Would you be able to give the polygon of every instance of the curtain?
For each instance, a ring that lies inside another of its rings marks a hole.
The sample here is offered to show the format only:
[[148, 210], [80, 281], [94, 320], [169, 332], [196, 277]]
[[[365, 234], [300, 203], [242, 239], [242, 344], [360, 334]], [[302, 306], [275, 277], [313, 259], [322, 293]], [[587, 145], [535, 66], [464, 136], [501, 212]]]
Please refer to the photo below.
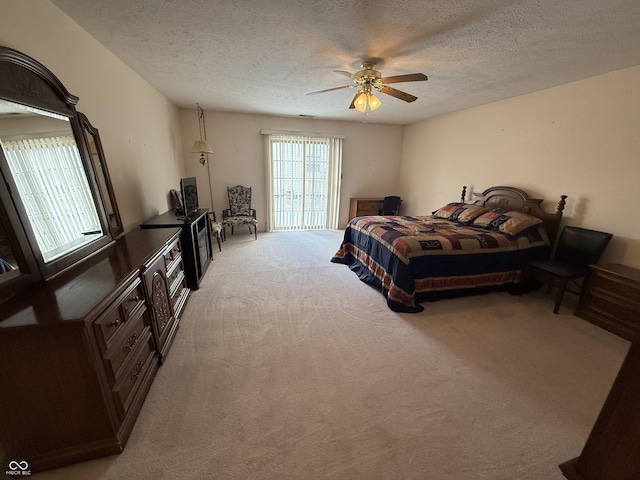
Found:
[[73, 136], [56, 136], [44, 138], [34, 138], [19, 140], [2, 140], [2, 147], [38, 243], [45, 261], [49, 261], [84, 243], [91, 241], [96, 234], [101, 234], [101, 227], [84, 169]]
[[339, 203], [342, 157], [342, 136], [329, 137], [301, 134], [267, 133], [266, 138], [267, 176], [267, 223], [269, 231], [284, 230], [332, 229], [338, 226]]

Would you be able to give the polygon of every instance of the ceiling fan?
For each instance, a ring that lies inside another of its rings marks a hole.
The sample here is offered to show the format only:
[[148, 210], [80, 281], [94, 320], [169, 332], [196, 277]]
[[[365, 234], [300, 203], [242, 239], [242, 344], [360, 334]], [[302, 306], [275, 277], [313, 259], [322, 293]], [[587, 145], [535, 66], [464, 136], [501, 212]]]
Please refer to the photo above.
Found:
[[336, 87], [309, 93], [309, 95], [327, 92], [342, 89], [355, 88], [359, 89], [355, 95], [349, 107], [351, 109], [355, 108], [359, 111], [364, 112], [374, 110], [380, 106], [382, 102], [371, 92], [376, 91], [390, 95], [406, 102], [411, 102], [416, 101], [417, 97], [388, 86], [388, 84], [394, 83], [418, 81], [425, 81], [429, 78], [422, 73], [407, 74], [387, 77], [383, 77], [380, 71], [374, 69], [376, 62], [370, 61], [364, 61], [361, 65], [362, 70], [354, 73], [338, 70], [333, 71], [349, 77], [353, 80], [353, 84]]

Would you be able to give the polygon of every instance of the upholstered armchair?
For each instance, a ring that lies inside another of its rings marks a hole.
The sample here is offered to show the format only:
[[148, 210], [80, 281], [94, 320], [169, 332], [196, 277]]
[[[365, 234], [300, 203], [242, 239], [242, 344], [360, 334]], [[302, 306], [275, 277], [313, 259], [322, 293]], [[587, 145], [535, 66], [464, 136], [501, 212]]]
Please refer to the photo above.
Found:
[[256, 210], [251, 207], [251, 197], [252, 191], [251, 187], [246, 187], [238, 185], [234, 187], [227, 187], [229, 203], [229, 209], [223, 210], [223, 219], [222, 224], [223, 238], [226, 238], [226, 228], [230, 227], [232, 236], [234, 233], [234, 227], [247, 225], [250, 234], [252, 229], [257, 240], [257, 227]]

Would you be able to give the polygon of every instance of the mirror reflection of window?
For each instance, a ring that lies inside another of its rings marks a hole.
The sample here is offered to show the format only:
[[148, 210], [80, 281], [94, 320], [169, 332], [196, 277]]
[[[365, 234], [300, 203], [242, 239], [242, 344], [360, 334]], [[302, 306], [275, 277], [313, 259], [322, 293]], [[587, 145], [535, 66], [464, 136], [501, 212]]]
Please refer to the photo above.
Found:
[[70, 125], [66, 117], [41, 112], [34, 114], [32, 109], [26, 109], [3, 102], [0, 118], [0, 141], [7, 163], [45, 263], [50, 262], [103, 236], [99, 219], [85, 172]]
[[[108, 192], [108, 188], [106, 182], [103, 172], [104, 168], [94, 139], [90, 132], [87, 132], [88, 145], [91, 153], [91, 158], [95, 168], [96, 175], [96, 179], [102, 192]], [[116, 226], [115, 219], [114, 209], [111, 203], [110, 195], [103, 195], [103, 201], [108, 217], [109, 223], [112, 228]]]
[[0, 220], [0, 275], [3, 275], [3, 280], [9, 274], [13, 272], [17, 273], [18, 267], [17, 260], [12, 249], [7, 236], [1, 219]]

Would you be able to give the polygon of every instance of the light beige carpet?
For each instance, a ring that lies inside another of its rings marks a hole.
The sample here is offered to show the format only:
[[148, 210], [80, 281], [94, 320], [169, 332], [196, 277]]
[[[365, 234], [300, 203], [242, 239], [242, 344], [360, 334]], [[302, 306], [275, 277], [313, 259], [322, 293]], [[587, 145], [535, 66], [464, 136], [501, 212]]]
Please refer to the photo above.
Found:
[[424, 313], [402, 315], [389, 310], [381, 294], [363, 283], [345, 266], [329, 262], [341, 242], [341, 231], [260, 233], [256, 242], [248, 233], [231, 236], [208, 270], [201, 289], [191, 294], [178, 334], [165, 364], [161, 367], [123, 454], [37, 475], [44, 479], [327, 479], [540, 480], [563, 479], [557, 465], [579, 455], [629, 346], [627, 342], [574, 316], [570, 301], [554, 316], [551, 297], [540, 291], [519, 298], [500, 293], [426, 303]]

